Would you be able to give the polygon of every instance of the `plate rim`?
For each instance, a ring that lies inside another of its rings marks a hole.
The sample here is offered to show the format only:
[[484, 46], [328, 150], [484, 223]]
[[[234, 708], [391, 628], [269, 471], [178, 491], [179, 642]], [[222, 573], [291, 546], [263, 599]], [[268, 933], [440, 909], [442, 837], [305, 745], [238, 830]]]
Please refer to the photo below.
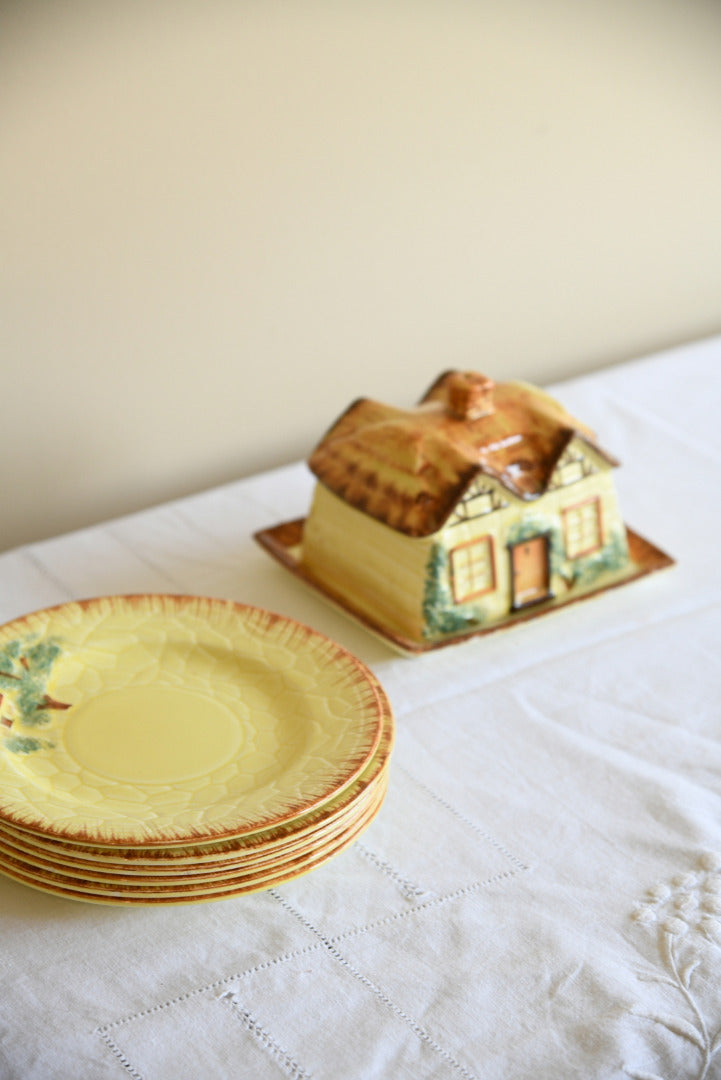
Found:
[[[45, 630], [60, 613], [67, 612], [80, 622], [88, 610], [97, 615], [136, 610], [164, 616], [183, 612], [212, 624], [212, 615], [222, 612], [225, 618], [237, 618], [248, 627], [265, 632], [279, 626], [292, 638], [296, 636], [305, 643], [310, 641], [329, 666], [335, 664], [345, 666], [356, 683], [367, 687], [369, 736], [362, 753], [323, 790], [270, 815], [265, 814], [262, 820], [163, 826], [164, 831], [154, 830], [153, 826], [117, 814], [111, 824], [104, 820], [75, 825], [71, 822], [52, 820], [52, 812], [32, 813], [17, 800], [8, 802], [4, 793], [0, 797], [0, 820], [31, 834], [101, 847], [138, 846], [153, 848], [220, 842], [271, 830], [306, 815], [338, 795], [361, 775], [372, 760], [380, 743], [384, 724], [383, 707], [377, 681], [370, 670], [349, 650], [322, 632], [295, 618], [255, 605], [227, 598], [163, 592], [110, 594], [66, 601], [17, 616], [0, 626], [0, 645], [11, 640]], [[10, 766], [0, 751], [0, 773]]]

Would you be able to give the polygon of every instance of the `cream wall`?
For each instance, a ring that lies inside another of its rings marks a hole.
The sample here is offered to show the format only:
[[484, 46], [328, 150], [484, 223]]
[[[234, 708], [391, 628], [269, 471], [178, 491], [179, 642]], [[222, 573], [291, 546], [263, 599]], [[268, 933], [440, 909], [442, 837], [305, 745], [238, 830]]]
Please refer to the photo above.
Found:
[[98, 2], [28, 0], [0, 7], [0, 337], [3, 391], [0, 550], [305, 456], [336, 415], [358, 394], [402, 404], [412, 403], [443, 368], [459, 366], [544, 382], [721, 330], [721, 4], [699, 0], [438, 0], [434, 2]]

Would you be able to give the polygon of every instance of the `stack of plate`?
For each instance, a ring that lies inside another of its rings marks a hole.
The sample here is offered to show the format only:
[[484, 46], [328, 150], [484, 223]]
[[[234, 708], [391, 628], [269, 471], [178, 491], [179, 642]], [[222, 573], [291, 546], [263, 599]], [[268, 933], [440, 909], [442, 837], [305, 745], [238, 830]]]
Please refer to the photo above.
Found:
[[36, 612], [0, 628], [0, 871], [32, 887], [69, 898], [109, 904], [158, 904], [212, 901], [278, 885], [323, 864], [354, 841], [378, 812], [384, 797], [394, 733], [392, 711], [380, 684], [361, 662], [328, 638], [290, 619], [229, 601], [177, 596], [102, 597]]

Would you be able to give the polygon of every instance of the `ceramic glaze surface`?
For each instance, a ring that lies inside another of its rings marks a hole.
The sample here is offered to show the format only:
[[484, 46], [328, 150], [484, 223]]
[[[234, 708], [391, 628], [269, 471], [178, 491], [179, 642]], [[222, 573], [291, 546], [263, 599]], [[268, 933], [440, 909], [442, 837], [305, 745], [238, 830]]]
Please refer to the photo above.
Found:
[[416, 408], [401, 409], [364, 399], [357, 400], [329, 429], [308, 461], [318, 480], [307, 518], [256, 534], [260, 542], [278, 559], [338, 605], [404, 652], [419, 653], [550, 611], [672, 564], [673, 560], [624, 526], [612, 473], [618, 462], [599, 444], [593, 432], [540, 389], [519, 382], [497, 383], [476, 372], [446, 372], [432, 385]]
[[[371, 672], [363, 669], [376, 696], [381, 720], [381, 731], [377, 747], [358, 776], [329, 799], [271, 827], [220, 840], [162, 845], [149, 843], [119, 844], [92, 844], [81, 839], [58, 836], [0, 819], [0, 872], [32, 888], [70, 899], [94, 903], [131, 905], [204, 903], [249, 893], [288, 881], [319, 867], [354, 842], [378, 813], [385, 797], [395, 733], [393, 713], [386, 693]], [[162, 724], [167, 718], [161, 712], [171, 698], [143, 698], [143, 703], [160, 707]], [[82, 730], [75, 732], [82, 755], [89, 753]], [[115, 700], [109, 712], [111, 723], [117, 717]]]
[[371, 676], [356, 659], [328, 639], [293, 621], [230, 602], [184, 597], [116, 597], [66, 605], [27, 617], [0, 629], [0, 783], [0, 821], [52, 836], [97, 843], [173, 843], [238, 836], [274, 826], [306, 812], [342, 791], [368, 766], [379, 744], [384, 716]]
[[7, 857], [2, 858], [2, 873], [14, 880], [38, 890], [69, 899], [102, 904], [137, 906], [163, 904], [197, 904], [226, 899], [274, 887], [317, 869], [350, 846], [371, 823], [382, 805], [382, 792], [378, 800], [354, 822], [353, 826], [332, 842], [310, 850], [302, 855], [285, 861], [279, 860], [275, 866], [261, 871], [229, 874], [224, 880], [215, 879], [213, 883], [203, 882], [191, 883], [180, 881], [169, 887], [159, 886], [134, 877], [125, 884], [94, 882], [89, 884], [86, 879], [63, 874], [57, 870], [44, 872], [38, 868]]
[[175, 784], [213, 772], [235, 758], [243, 742], [243, 725], [230, 707], [208, 695], [166, 686], [126, 688], [91, 698], [71, 711], [66, 722], [64, 736], [69, 755], [83, 768], [117, 781], [125, 781], [134, 784]]
[[173, 898], [193, 900], [235, 895], [265, 886], [266, 881], [288, 880], [321, 864], [348, 846], [370, 823], [379, 811], [385, 792], [383, 785], [369, 804], [359, 808], [351, 823], [330, 835], [307, 841], [303, 846], [285, 854], [278, 852], [275, 858], [264, 863], [249, 863], [216, 871], [199, 871], [195, 874], [174, 873], [169, 875], [142, 874], [129, 867], [127, 873], [100, 866], [93, 870], [81, 869], [57, 862], [44, 864], [31, 853], [22, 853], [0, 844], [2, 871], [10, 876], [23, 876], [27, 883], [60, 889], [69, 888], [88, 899], [102, 896], [134, 899], [155, 898]]
[[309, 459], [310, 468], [323, 484], [346, 502], [406, 535], [420, 537], [439, 531], [474, 478], [480, 474], [491, 476], [518, 499], [534, 499], [545, 492], [558, 462], [573, 437], [581, 439], [614, 466], [615, 460], [599, 447], [590, 429], [575, 419], [559, 403], [539, 389], [521, 382], [497, 383], [478, 373], [452, 371], [440, 376], [414, 409], [401, 409], [364, 399], [353, 404], [320, 442]]

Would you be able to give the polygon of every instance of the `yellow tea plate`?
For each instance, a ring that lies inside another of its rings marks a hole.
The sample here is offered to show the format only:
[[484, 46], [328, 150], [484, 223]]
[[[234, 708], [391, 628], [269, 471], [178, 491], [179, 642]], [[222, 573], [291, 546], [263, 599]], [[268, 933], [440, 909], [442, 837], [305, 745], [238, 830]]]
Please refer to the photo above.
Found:
[[383, 706], [370, 671], [343, 648], [299, 622], [256, 608], [219, 599], [153, 595], [100, 598], [66, 604], [25, 616], [0, 629], [0, 820], [45, 836], [98, 845], [167, 845], [217, 841], [275, 827], [317, 808], [351, 784], [373, 758], [383, 730]]
[[259, 850], [245, 847], [238, 848], [233, 856], [219, 860], [199, 855], [194, 861], [170, 860], [155, 862], [128, 857], [120, 858], [83, 857], [81, 847], [79, 856], [69, 855], [64, 851], [55, 852], [0, 828], [0, 870], [5, 857], [17, 858], [41, 870], [53, 870], [91, 879], [97, 876], [124, 877], [138, 882], [142, 879], [177, 880], [184, 878], [209, 878], [239, 871], [247, 872], [252, 868], [276, 864], [309, 848], [316, 847], [348, 829], [377, 798], [379, 791], [385, 792], [387, 777], [385, 769], [351, 804], [329, 821], [310, 831], [305, 830], [297, 836], [293, 834], [283, 840]]
[[79, 880], [65, 879], [61, 874], [30, 869], [14, 860], [3, 860], [0, 870], [5, 876], [40, 891], [64, 898], [99, 904], [117, 905], [196, 904], [227, 899], [275, 887], [318, 868], [350, 846], [372, 822], [383, 802], [383, 791], [378, 798], [348, 830], [331, 842], [307, 853], [302, 857], [280, 862], [275, 868], [248, 874], [228, 875], [224, 882], [216, 882], [212, 887], [202, 883], [184, 884], [165, 889], [142, 884], [122, 886], [87, 885]]
[[386, 783], [389, 764], [389, 756], [394, 736], [392, 721], [390, 715], [379, 747], [367, 769], [340, 793], [304, 815], [271, 829], [206, 844], [159, 846], [90, 845], [35, 833], [0, 821], [0, 842], [25, 852], [39, 860], [89, 868], [98, 867], [132, 868], [133, 872], [166, 870], [171, 874], [198, 868], [222, 867], [275, 857], [282, 852], [310, 838], [317, 838], [358, 813], [361, 804], [368, 801], [377, 787]]
[[211, 892], [244, 882], [276, 875], [285, 867], [305, 862], [316, 857], [351, 835], [355, 835], [358, 826], [376, 814], [385, 795], [386, 784], [384, 776], [381, 783], [355, 808], [356, 812], [320, 835], [308, 837], [298, 844], [258, 860], [241, 860], [237, 863], [216, 868], [183, 868], [145, 871], [132, 865], [124, 869], [94, 864], [92, 868], [37, 857], [34, 852], [21, 850], [0, 840], [0, 873], [14, 869], [40, 879], [45, 879], [84, 891], [126, 890], [133, 893], [157, 890], [159, 894], [198, 890]]

